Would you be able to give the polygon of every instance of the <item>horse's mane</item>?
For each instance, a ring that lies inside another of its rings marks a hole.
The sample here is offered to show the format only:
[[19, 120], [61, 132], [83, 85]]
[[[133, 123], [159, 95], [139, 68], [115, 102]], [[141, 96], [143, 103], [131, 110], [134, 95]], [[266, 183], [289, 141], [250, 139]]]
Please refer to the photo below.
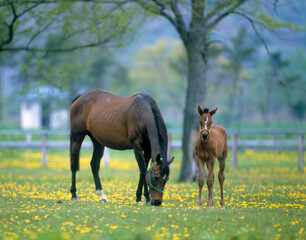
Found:
[[71, 103], [71, 104], [75, 102], [81, 95], [81, 94], [77, 95], [73, 98], [73, 99]]
[[166, 174], [168, 175], [169, 173], [168, 161], [167, 157], [168, 139], [167, 129], [164, 121], [160, 111], [156, 103], [153, 98], [149, 95], [141, 92], [141, 96], [148, 102], [151, 107], [151, 110], [153, 114], [158, 134], [158, 138], [161, 149], [161, 156], [163, 159], [161, 162], [161, 171], [163, 175]]

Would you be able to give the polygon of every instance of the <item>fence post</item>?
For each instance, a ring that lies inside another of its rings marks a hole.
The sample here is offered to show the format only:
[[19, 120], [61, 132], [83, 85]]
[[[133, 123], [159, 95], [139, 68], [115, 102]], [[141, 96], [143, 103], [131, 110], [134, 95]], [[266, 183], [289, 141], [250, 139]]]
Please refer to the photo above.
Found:
[[26, 143], [29, 144], [31, 143], [32, 139], [32, 134], [30, 133], [26, 133]]
[[42, 138], [42, 165], [43, 167], [47, 166], [47, 145], [48, 135], [47, 133], [43, 133]]
[[237, 154], [238, 142], [238, 138], [237, 134], [234, 134], [233, 137], [232, 153], [232, 160], [231, 164], [233, 169], [236, 169], [237, 167]]
[[276, 134], [272, 134], [273, 150], [276, 151], [277, 149], [277, 145]]
[[304, 170], [304, 161], [303, 156], [304, 152], [303, 154], [304, 137], [303, 134], [300, 134], [299, 137], [299, 171], [303, 172]]

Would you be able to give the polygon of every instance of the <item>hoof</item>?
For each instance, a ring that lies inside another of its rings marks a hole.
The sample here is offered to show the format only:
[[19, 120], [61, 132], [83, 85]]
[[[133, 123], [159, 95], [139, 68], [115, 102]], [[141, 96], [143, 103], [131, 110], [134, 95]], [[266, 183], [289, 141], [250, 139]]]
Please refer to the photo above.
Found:
[[98, 200], [101, 202], [106, 202], [107, 204], [108, 200], [105, 198]]
[[147, 204], [145, 205], [151, 206], [151, 201], [149, 201], [145, 203]]
[[142, 205], [144, 203], [141, 201], [137, 201], [137, 204]]
[[78, 201], [78, 198], [73, 198], [70, 200], [74, 201]]
[[225, 206], [223, 206], [222, 205], [221, 210], [225, 210]]
[[201, 206], [198, 205], [196, 209], [198, 210], [201, 209]]

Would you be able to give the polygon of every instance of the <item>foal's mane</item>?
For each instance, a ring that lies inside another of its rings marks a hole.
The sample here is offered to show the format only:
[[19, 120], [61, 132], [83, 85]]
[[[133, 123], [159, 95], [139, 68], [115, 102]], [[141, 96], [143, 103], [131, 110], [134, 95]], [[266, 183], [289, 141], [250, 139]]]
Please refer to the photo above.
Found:
[[153, 114], [158, 134], [158, 138], [161, 150], [161, 158], [164, 158], [161, 162], [161, 171], [163, 175], [165, 174], [169, 175], [169, 168], [167, 158], [167, 157], [168, 137], [166, 125], [165, 124], [160, 111], [156, 103], [152, 97], [144, 93], [139, 94], [148, 102], [151, 107], [151, 110]]

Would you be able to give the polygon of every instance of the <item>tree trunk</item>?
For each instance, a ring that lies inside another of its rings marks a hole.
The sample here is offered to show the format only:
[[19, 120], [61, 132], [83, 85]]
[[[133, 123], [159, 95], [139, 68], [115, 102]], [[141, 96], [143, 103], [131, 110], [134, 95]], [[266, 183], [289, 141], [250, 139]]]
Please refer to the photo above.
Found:
[[180, 174], [179, 181], [184, 182], [189, 182], [196, 178], [195, 174], [196, 172], [196, 168], [194, 146], [196, 137], [198, 132], [198, 122], [199, 118], [197, 110], [197, 106], [205, 106], [205, 99], [206, 77], [206, 62], [201, 49], [204, 49], [203, 45], [204, 43], [203, 36], [199, 37], [191, 37], [186, 47], [189, 62], [188, 69], [188, 83], [187, 90], [186, 103], [184, 111], [184, 116], [183, 147], [182, 145], [183, 156], [181, 170]]

